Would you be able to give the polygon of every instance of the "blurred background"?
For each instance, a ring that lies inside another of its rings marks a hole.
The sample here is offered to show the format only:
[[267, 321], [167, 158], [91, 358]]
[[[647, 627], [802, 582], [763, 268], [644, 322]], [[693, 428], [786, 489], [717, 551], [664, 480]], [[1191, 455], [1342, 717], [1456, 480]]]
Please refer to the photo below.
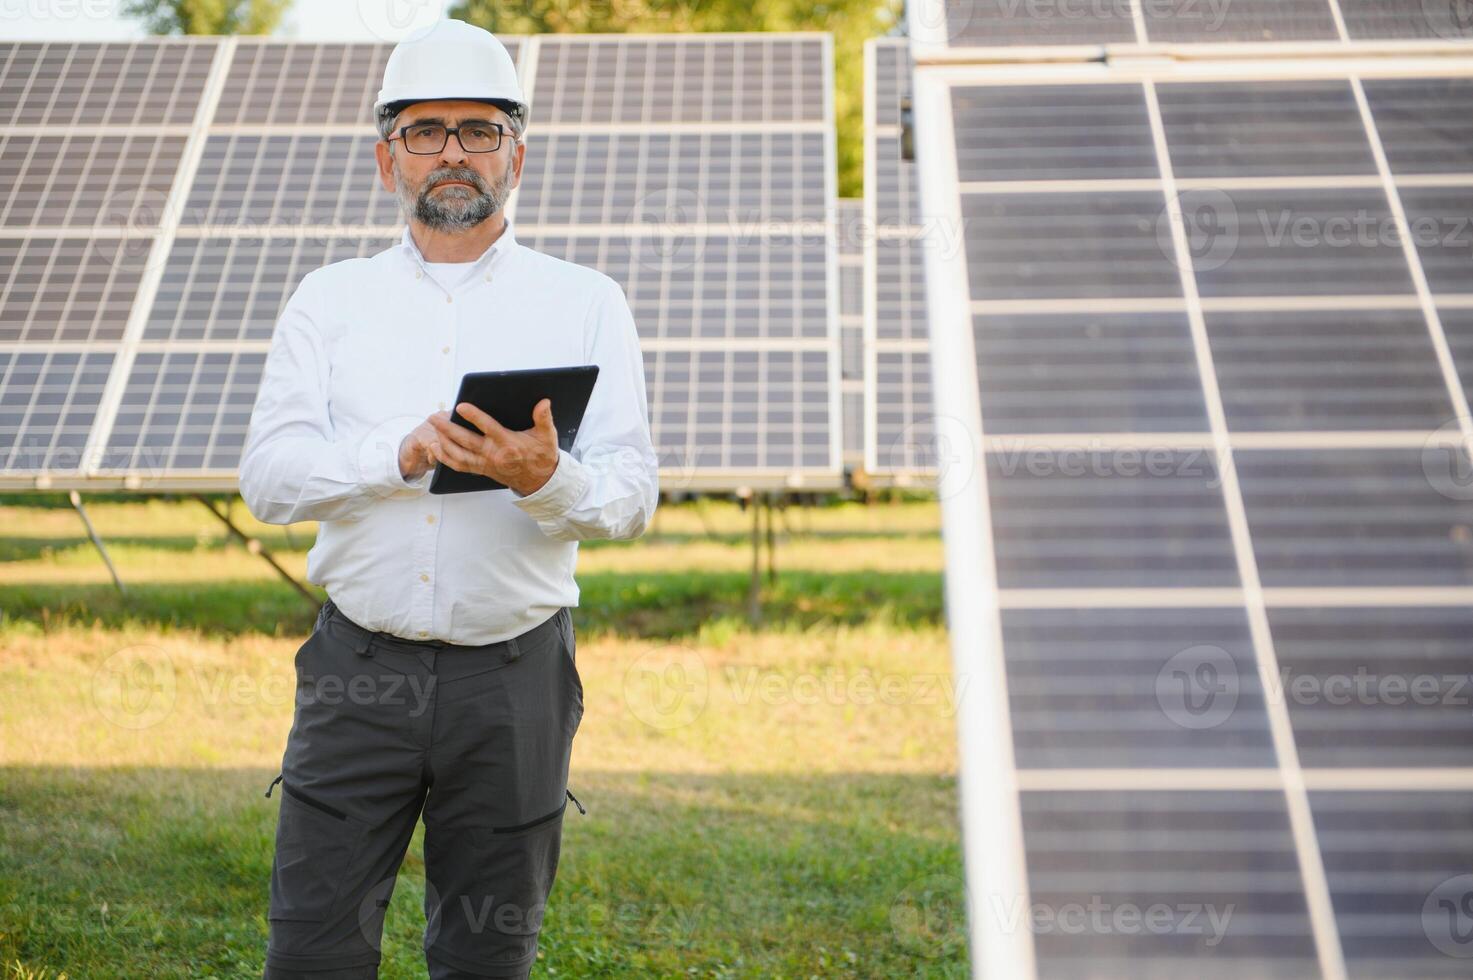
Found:
[[[973, 0], [945, 3], [676, 0], [441, 4], [432, 0], [21, 0], [0, 6], [0, 656], [0, 972], [12, 978], [260, 976], [277, 804], [262, 798], [292, 725], [292, 660], [325, 597], [304, 578], [316, 525], [260, 525], [236, 495], [236, 469], [277, 315], [306, 272], [398, 240], [398, 205], [374, 180], [370, 108], [394, 41], [447, 15], [491, 28], [510, 48], [532, 105], [524, 177], [507, 210], [523, 244], [606, 271], [624, 286], [640, 333], [663, 498], [653, 527], [638, 541], [582, 544], [576, 621], [587, 710], [574, 750], [572, 786], [590, 812], [571, 818], [534, 975], [756, 977], [1463, 977], [1473, 968], [1473, 152], [1473, 15], [1454, 0]], [[422, 976], [423, 841], [416, 833], [387, 914], [382, 976]]]

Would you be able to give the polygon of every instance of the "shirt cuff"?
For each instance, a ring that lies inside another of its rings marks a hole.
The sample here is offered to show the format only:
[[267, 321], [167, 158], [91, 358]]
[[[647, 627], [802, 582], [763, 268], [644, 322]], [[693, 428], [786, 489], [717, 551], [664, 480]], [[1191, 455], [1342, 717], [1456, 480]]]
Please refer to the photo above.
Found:
[[537, 520], [559, 517], [567, 513], [583, 495], [589, 483], [586, 467], [565, 450], [559, 448], [556, 468], [544, 485], [530, 494], [523, 495], [512, 489], [513, 503], [533, 518]]
[[398, 449], [404, 438], [422, 423], [423, 419], [405, 417], [378, 427], [371, 434], [359, 459], [359, 479], [369, 486], [395, 494], [406, 491], [415, 496], [415, 491], [426, 492], [434, 470], [433, 466], [413, 481], [405, 481], [399, 468]]

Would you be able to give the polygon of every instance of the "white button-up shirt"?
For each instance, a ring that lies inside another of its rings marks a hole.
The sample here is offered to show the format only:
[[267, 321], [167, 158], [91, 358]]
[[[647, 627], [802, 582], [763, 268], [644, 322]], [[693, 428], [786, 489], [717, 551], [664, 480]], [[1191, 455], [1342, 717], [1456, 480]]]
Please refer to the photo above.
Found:
[[[318, 536], [307, 557], [307, 580], [321, 586], [353, 622], [406, 638], [479, 646], [518, 635], [580, 600], [574, 576], [579, 539], [632, 538], [642, 534], [657, 508], [658, 460], [650, 438], [643, 363], [631, 310], [619, 283], [600, 272], [519, 245], [509, 224], [459, 285], [438, 283], [405, 227], [400, 243], [370, 257], [349, 259], [310, 272], [297, 287], [277, 323], [238, 469], [241, 494], [253, 516], [268, 524], [320, 521]], [[559, 449], [556, 470], [545, 485], [527, 496], [509, 489], [430, 496], [430, 472], [406, 482], [398, 466], [398, 447], [405, 436], [438, 410], [453, 410], [461, 378], [466, 372], [591, 364], [601, 368], [571, 452]]]

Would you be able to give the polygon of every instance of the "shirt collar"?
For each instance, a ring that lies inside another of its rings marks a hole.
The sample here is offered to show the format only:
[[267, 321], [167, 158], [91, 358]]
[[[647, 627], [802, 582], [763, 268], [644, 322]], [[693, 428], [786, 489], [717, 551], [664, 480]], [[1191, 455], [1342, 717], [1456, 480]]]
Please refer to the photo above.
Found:
[[[513, 222], [508, 217], [503, 231], [476, 261], [477, 266], [488, 264], [498, 255], [507, 254], [514, 250], [518, 244], [514, 232]], [[414, 241], [407, 223], [403, 227], [398, 247], [410, 260], [423, 267], [426, 261]]]

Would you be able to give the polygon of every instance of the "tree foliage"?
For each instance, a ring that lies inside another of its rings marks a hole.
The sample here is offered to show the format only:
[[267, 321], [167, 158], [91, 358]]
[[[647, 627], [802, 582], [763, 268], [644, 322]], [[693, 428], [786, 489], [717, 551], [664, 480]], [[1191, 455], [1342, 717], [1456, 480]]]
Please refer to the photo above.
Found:
[[216, 35], [237, 34], [258, 35], [271, 34], [276, 28], [293, 0], [126, 0], [121, 13], [126, 17], [142, 21], [146, 29], [153, 34]]
[[461, 0], [450, 15], [501, 34], [579, 33], [677, 33], [731, 31], [781, 31], [826, 30], [834, 34], [835, 66], [835, 105], [838, 151], [838, 195], [859, 197], [863, 191], [863, 43], [868, 38], [888, 34], [903, 14], [903, 0], [624, 0], [521, 0], [513, 5], [499, 0]]

